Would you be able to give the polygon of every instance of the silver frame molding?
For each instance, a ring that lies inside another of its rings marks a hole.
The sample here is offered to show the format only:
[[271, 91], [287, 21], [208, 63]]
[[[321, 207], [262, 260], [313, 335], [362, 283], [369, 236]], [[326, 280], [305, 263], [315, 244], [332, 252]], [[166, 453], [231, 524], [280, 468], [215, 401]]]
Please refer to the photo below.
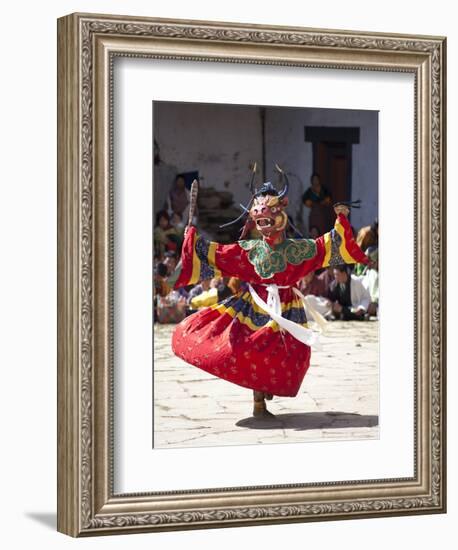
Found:
[[[446, 492], [445, 373], [445, 236], [445, 97], [446, 41], [444, 37], [414, 36], [234, 23], [86, 14], [74, 14], [58, 19], [58, 499], [58, 530], [72, 536], [81, 536], [342, 519], [445, 512]], [[113, 288], [112, 127], [112, 61], [118, 56], [228, 63], [260, 64], [412, 73], [415, 78], [415, 319], [415, 474], [412, 478], [210, 489], [132, 494], [113, 494], [113, 367], [112, 292]]]

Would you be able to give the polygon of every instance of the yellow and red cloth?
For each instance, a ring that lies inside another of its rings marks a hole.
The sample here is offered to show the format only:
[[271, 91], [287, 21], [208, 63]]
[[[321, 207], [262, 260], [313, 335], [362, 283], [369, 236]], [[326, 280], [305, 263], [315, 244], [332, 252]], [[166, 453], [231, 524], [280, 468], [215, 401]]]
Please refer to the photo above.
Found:
[[[280, 328], [279, 324], [265, 311], [255, 303], [250, 292], [242, 289], [236, 294], [187, 317], [177, 325], [173, 333], [172, 346], [174, 353], [185, 361], [221, 378], [245, 387], [282, 396], [295, 396], [309, 367], [311, 348]], [[266, 285], [278, 285], [282, 317], [307, 328], [307, 320], [302, 301], [293, 290], [297, 282], [308, 273], [323, 267], [347, 263], [367, 263], [368, 259], [353, 239], [351, 227], [346, 217], [341, 214], [337, 218], [333, 230], [316, 239], [287, 239], [279, 245], [270, 245], [261, 239], [240, 241], [227, 245], [209, 241], [198, 235], [194, 226], [188, 230], [182, 249], [181, 270], [174, 288], [196, 283], [201, 280], [220, 276], [235, 277], [250, 284], [264, 302], [268, 301]]]

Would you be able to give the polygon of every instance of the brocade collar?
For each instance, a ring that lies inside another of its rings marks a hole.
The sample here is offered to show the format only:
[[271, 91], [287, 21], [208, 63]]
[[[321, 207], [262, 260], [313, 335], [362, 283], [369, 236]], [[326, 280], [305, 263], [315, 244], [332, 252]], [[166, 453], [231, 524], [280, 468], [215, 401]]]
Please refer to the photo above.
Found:
[[304, 261], [313, 258], [316, 254], [317, 249], [314, 239], [286, 239], [276, 245], [272, 246], [262, 239], [238, 240], [240, 247], [246, 251], [249, 262], [253, 265], [255, 271], [261, 278], [266, 279], [270, 278], [275, 274], [283, 271], [287, 268], [288, 264], [297, 265]]

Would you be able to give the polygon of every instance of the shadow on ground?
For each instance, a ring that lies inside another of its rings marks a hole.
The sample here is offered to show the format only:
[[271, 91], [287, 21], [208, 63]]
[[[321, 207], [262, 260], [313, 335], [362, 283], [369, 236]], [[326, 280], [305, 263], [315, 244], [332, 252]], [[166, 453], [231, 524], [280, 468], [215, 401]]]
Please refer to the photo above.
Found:
[[235, 426], [253, 429], [290, 429], [298, 431], [320, 429], [358, 428], [367, 427], [373, 427], [378, 425], [378, 416], [372, 415], [361, 415], [353, 413], [337, 412], [311, 412], [307, 413], [295, 413], [279, 414], [272, 418], [261, 419], [252, 417], [245, 418], [237, 421]]

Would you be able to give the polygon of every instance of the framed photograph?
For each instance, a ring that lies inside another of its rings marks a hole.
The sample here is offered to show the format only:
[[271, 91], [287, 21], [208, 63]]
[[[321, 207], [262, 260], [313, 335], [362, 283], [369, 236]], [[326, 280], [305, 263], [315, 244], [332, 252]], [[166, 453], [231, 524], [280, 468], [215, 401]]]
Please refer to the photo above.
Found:
[[446, 510], [445, 394], [445, 38], [247, 24], [72, 13], [58, 22], [58, 530], [72, 536], [83, 536], [437, 513]]
[[[318, 253], [299, 255], [300, 273], [295, 272], [293, 257], [289, 263], [258, 265], [254, 248], [240, 272], [240, 246], [231, 244], [238, 241], [250, 251], [259, 244], [262, 229], [252, 226], [239, 205], [250, 200], [250, 183], [260, 190], [267, 177], [276, 192], [281, 192], [283, 177], [274, 160], [287, 166], [288, 199], [286, 236], [296, 245], [320, 246], [322, 234], [331, 236], [336, 216], [332, 204], [357, 196], [364, 199], [364, 209], [356, 208], [347, 214], [352, 226], [362, 228], [358, 239], [376, 257], [378, 210], [378, 111], [368, 110], [155, 101], [153, 105], [153, 126], [156, 152], [153, 173], [155, 290], [153, 448], [168, 448], [359, 439], [378, 439], [379, 366], [378, 361], [378, 270], [359, 265], [351, 272], [350, 285], [355, 291], [375, 276], [371, 298], [368, 284], [353, 306], [360, 310], [337, 312], [328, 296], [338, 293], [333, 272], [345, 262], [341, 254], [331, 254], [325, 263]], [[306, 308], [336, 322], [326, 325], [326, 334], [310, 346], [287, 331], [277, 330], [265, 307], [259, 307], [246, 280], [258, 285], [256, 293], [266, 294], [262, 281], [277, 282], [282, 303], [282, 316], [297, 323], [315, 323], [313, 316], [309, 319], [299, 295], [285, 288], [285, 276], [297, 279], [297, 288], [307, 301]], [[199, 184], [194, 218], [198, 233], [195, 256], [187, 255], [188, 239], [183, 239], [183, 219], [189, 220], [188, 188], [197, 177]], [[263, 420], [253, 417], [247, 390], [257, 388], [274, 396], [275, 418], [260, 400]], [[185, 275], [188, 260], [200, 261], [199, 278]], [[348, 279], [347, 269], [355, 263], [350, 258], [337, 278]], [[215, 259], [200, 252], [214, 247]], [[339, 397], [337, 392], [348, 383], [351, 388]], [[250, 158], [266, 159], [258, 167]], [[184, 173], [177, 166], [199, 169]], [[328, 368], [333, 370], [332, 377], [324, 376]], [[251, 260], [255, 265], [255, 274], [251, 273]], [[307, 357], [311, 346], [313, 359]]]

